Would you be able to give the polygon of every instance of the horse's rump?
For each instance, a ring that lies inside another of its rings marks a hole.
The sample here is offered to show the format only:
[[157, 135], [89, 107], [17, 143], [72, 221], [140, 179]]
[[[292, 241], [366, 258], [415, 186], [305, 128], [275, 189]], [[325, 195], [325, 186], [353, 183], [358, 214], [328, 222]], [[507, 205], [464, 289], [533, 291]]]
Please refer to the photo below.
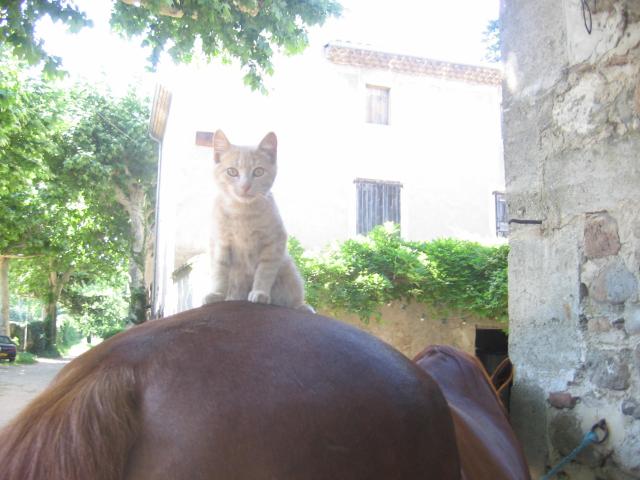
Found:
[[319, 480], [339, 478], [353, 480], [433, 479], [444, 480], [460, 478], [452, 421], [446, 402], [434, 381], [396, 351], [372, 337], [342, 323], [290, 309], [225, 301], [137, 327], [106, 341], [69, 364], [48, 390], [36, 399], [4, 432], [12, 441], [0, 447], [0, 473], [8, 478], [60, 480], [157, 480], [240, 479]]
[[477, 358], [451, 347], [438, 345], [428, 347], [414, 358], [415, 363], [429, 373], [438, 384], [449, 405], [454, 422], [463, 480], [529, 480], [530, 476], [521, 445], [510, 425], [508, 417], [498, 395], [481, 363]]

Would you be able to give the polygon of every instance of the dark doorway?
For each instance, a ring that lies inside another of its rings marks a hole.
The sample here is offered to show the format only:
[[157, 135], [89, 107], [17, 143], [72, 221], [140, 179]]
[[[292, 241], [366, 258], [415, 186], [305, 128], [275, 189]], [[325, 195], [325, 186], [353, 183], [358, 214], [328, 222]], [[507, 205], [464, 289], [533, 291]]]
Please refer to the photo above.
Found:
[[502, 360], [508, 356], [508, 336], [504, 331], [497, 329], [481, 329], [476, 329], [475, 350], [476, 355], [480, 360], [490, 376]]
[[[511, 369], [510, 365], [506, 369], [496, 372], [502, 361], [508, 357], [508, 336], [504, 331], [497, 329], [478, 329], [476, 331], [475, 349], [476, 355], [483, 365], [490, 377], [495, 372], [494, 386], [498, 387], [502, 385], [506, 382], [510, 382]], [[508, 410], [510, 391], [510, 384], [502, 390], [500, 396], [503, 403]]]

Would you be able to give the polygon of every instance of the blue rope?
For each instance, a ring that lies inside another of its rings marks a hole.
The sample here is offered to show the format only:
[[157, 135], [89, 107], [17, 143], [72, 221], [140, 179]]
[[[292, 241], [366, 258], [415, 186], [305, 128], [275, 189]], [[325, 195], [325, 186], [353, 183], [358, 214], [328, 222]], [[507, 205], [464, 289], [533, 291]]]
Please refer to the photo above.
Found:
[[560, 472], [563, 467], [570, 462], [575, 459], [579, 453], [591, 444], [599, 442], [599, 438], [596, 432], [592, 429], [584, 436], [580, 444], [570, 453], [565, 457], [551, 470], [545, 475], [540, 480], [548, 480]]

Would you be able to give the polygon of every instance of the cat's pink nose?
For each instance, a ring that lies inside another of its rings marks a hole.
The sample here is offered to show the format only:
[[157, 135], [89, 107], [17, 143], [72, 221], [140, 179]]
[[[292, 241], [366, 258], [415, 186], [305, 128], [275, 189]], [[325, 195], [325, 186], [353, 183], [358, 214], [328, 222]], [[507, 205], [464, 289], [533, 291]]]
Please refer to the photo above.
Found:
[[242, 188], [243, 193], [248, 193], [249, 189], [250, 191], [251, 185], [249, 184], [245, 185], [243, 185]]

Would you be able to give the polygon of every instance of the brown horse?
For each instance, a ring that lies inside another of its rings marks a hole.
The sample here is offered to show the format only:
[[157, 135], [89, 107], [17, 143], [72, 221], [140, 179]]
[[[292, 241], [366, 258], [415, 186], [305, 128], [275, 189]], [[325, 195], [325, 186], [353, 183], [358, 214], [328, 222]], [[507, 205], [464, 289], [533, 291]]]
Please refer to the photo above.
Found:
[[340, 322], [290, 309], [237, 302], [224, 302], [193, 310], [159, 321], [150, 322], [109, 339], [67, 365], [46, 391], [34, 400], [0, 435], [0, 479], [23, 480], [210, 480], [327, 480], [460, 479], [460, 470], [451, 413], [437, 384], [417, 366], [380, 341]]
[[529, 480], [530, 476], [522, 447], [513, 430], [499, 396], [484, 368], [477, 358], [448, 346], [431, 346], [416, 356], [414, 361], [437, 382], [449, 405], [454, 422], [463, 480]]

